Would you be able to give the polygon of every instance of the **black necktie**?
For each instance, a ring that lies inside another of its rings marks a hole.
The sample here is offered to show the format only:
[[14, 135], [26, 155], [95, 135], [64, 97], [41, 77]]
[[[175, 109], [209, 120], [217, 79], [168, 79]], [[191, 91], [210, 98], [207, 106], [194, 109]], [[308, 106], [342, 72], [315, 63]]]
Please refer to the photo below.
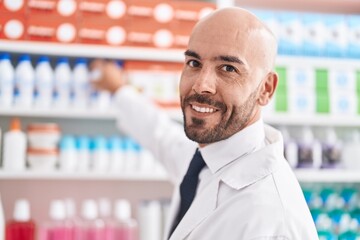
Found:
[[185, 175], [181, 184], [180, 185], [180, 198], [181, 196], [180, 208], [172, 229], [170, 233], [170, 236], [176, 228], [189, 208], [195, 196], [198, 183], [198, 177], [200, 172], [205, 165], [206, 165], [203, 159], [199, 150], [197, 149], [191, 161], [188, 169]]

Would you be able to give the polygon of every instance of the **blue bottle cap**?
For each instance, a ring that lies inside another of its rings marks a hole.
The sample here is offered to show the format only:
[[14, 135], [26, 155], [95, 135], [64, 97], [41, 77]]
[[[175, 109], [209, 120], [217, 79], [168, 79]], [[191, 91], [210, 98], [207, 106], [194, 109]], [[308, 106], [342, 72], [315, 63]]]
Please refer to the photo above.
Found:
[[19, 62], [22, 61], [31, 61], [30, 55], [26, 54], [24, 54], [19, 57]]
[[76, 146], [78, 150], [89, 150], [90, 146], [90, 139], [86, 136], [79, 136], [76, 140]]
[[57, 64], [64, 63], [69, 63], [69, 59], [66, 57], [59, 57], [57, 60]]
[[70, 135], [65, 135], [61, 138], [60, 143], [60, 149], [63, 150], [71, 150], [76, 149], [76, 144], [75, 137], [74, 137]]
[[78, 58], [77, 60], [76, 58], [75, 64], [87, 64], [87, 59], [83, 58]]
[[108, 139], [108, 148], [110, 151], [114, 150], [123, 149], [124, 142], [121, 137], [117, 136], [113, 136]]
[[105, 137], [101, 136], [98, 136], [93, 139], [93, 148], [91, 149], [95, 150], [100, 149], [104, 150], [102, 149], [107, 149], [107, 141]]
[[38, 63], [43, 62], [49, 62], [49, 57], [45, 56], [40, 56], [38, 60]]
[[10, 54], [8, 53], [4, 53], [0, 54], [0, 60], [10, 60]]

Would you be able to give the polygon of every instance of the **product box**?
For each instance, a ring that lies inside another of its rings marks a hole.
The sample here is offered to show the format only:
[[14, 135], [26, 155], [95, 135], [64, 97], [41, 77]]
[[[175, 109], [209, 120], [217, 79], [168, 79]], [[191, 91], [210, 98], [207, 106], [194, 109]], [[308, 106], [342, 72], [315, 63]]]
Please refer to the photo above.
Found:
[[314, 89], [315, 87], [315, 72], [314, 68], [310, 67], [294, 66], [287, 68], [287, 73], [288, 85], [290, 89]]
[[354, 69], [348, 68], [337, 68], [339, 69], [331, 68], [333, 69], [329, 69], [329, 86], [330, 92], [355, 93], [356, 91], [356, 72]]
[[183, 65], [179, 63], [151, 62], [139, 61], [126, 61], [124, 67], [124, 68], [128, 74], [128, 79], [131, 85], [135, 87], [146, 96], [156, 102], [159, 106], [167, 108], [177, 108], [180, 106], [179, 101], [179, 90], [178, 86], [179, 82], [179, 74], [181, 71]]
[[25, 17], [21, 15], [14, 13], [16, 14], [6, 13], [1, 13], [0, 22], [0, 39], [15, 40], [24, 40], [26, 35], [26, 26]]
[[288, 13], [280, 13], [279, 16], [280, 27], [279, 40], [279, 53], [287, 55], [299, 55], [301, 52], [303, 44], [303, 27], [300, 14], [298, 13], [286, 12]]
[[53, 17], [74, 18], [77, 16], [78, 2], [77, 0], [30, 0], [32, 1], [27, 1], [27, 9], [28, 9], [27, 13], [30, 18], [40, 15], [45, 15]]
[[27, 0], [0, 0], [0, 14], [4, 13], [15, 13], [19, 14], [23, 16], [25, 13], [25, 11], [26, 7], [25, 7]]
[[251, 9], [251, 12], [255, 14], [272, 32], [275, 35], [276, 39], [279, 39], [280, 27], [280, 25], [278, 17], [277, 17], [279, 13], [274, 11], [261, 10], [255, 9]]
[[349, 29], [344, 15], [330, 14], [325, 17], [325, 22], [327, 30], [325, 50], [326, 56], [331, 57], [345, 57], [348, 48], [349, 40]]
[[302, 16], [303, 30], [303, 39], [302, 54], [309, 56], [320, 56], [324, 55], [325, 50], [326, 38], [326, 29], [324, 21], [324, 15], [318, 14], [305, 14]]
[[357, 105], [357, 98], [355, 93], [345, 93], [331, 92], [330, 97], [331, 101], [330, 102], [330, 113], [336, 116], [355, 116], [358, 108]]
[[127, 45], [127, 37], [128, 33], [127, 32], [126, 25], [127, 25], [125, 21], [116, 20], [112, 20], [107, 17], [96, 17], [98, 18], [93, 18], [81, 21], [79, 25], [78, 32], [78, 41], [81, 43], [92, 44], [96, 44], [111, 45], [116, 46]]
[[146, 25], [141, 21], [132, 21], [129, 28], [127, 39], [130, 46], [139, 47], [165, 48], [170, 48], [174, 47], [174, 34], [170, 29], [164, 28], [160, 28], [158, 24], [150, 24]]
[[115, 20], [118, 20], [126, 18], [126, 14], [128, 7], [128, 1], [126, 0], [78, 0], [79, 4], [79, 15], [82, 20], [87, 20], [94, 17], [96, 18], [100, 17], [103, 18], [107, 18]]
[[188, 37], [192, 31], [192, 30], [195, 25], [199, 20], [215, 10], [216, 8], [215, 4], [202, 2], [186, 1], [172, 1], [171, 4], [174, 10], [174, 31], [180, 33], [179, 37], [187, 35]]
[[65, 43], [74, 43], [77, 39], [77, 35], [76, 22], [73, 21], [73, 19], [69, 19], [69, 21], [64, 21], [64, 18], [55, 16], [39, 15], [35, 15], [28, 18], [28, 22], [26, 31], [27, 35], [27, 39], [33, 41], [43, 41]]
[[313, 89], [302, 89], [297, 88], [293, 89], [289, 89], [288, 93], [289, 101], [289, 112], [295, 114], [304, 114], [313, 115], [315, 112], [315, 90]]
[[126, 13], [131, 17], [132, 21], [142, 21], [147, 20], [154, 21], [160, 24], [166, 24], [171, 23], [174, 19], [174, 9], [171, 3], [164, 1], [160, 2], [160, 1], [137, 0], [136, 0], [134, 0], [129, 3], [129, 7]]
[[360, 16], [358, 15], [351, 15], [347, 17], [347, 21], [349, 29], [349, 34], [347, 52], [347, 57], [354, 58], [360, 58]]

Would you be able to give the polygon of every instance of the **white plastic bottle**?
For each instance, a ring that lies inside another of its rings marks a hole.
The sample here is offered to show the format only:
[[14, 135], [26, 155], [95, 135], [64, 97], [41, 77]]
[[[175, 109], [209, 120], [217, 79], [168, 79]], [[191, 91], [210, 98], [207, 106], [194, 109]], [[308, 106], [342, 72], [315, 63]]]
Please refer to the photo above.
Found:
[[131, 206], [129, 201], [124, 199], [118, 199], [115, 203], [115, 210], [114, 214], [116, 223], [115, 224], [114, 233], [115, 239], [130, 240], [137, 240], [138, 238], [138, 224], [136, 220], [131, 217]]
[[10, 130], [4, 134], [4, 138], [3, 161], [3, 168], [8, 171], [20, 171], [25, 170], [26, 164], [26, 137], [25, 133], [21, 131], [21, 121], [17, 118], [12, 118], [10, 125]]
[[11, 107], [13, 104], [13, 100], [15, 81], [14, 69], [11, 63], [10, 55], [6, 53], [0, 55], [0, 106], [3, 107]]
[[320, 168], [322, 163], [322, 149], [321, 145], [319, 141], [315, 139], [314, 135], [310, 127], [303, 127], [301, 130], [301, 134], [300, 138], [298, 142], [298, 167], [303, 168]]
[[88, 104], [89, 92], [89, 73], [86, 59], [81, 58], [77, 59], [77, 60], [73, 69], [73, 87], [72, 85], [74, 95], [73, 102], [73, 106], [77, 108], [82, 108], [82, 109], [86, 108]]
[[70, 102], [71, 92], [72, 72], [71, 68], [70, 67], [68, 58], [62, 57], [63, 58], [59, 58], [55, 67], [54, 74], [55, 81], [54, 84], [55, 90], [55, 94], [54, 105], [58, 108], [59, 108], [63, 109], [68, 107]]
[[335, 128], [327, 128], [325, 134], [325, 138], [322, 144], [322, 167], [325, 168], [332, 168], [339, 167], [340, 163], [340, 159], [342, 147], [342, 143], [341, 142], [337, 137], [337, 135], [334, 129]]
[[4, 240], [5, 238], [5, 222], [4, 209], [3, 207], [1, 195], [0, 196], [0, 240]]
[[101, 136], [98, 136], [94, 138], [93, 143], [92, 155], [93, 171], [98, 172], [107, 172], [109, 169], [109, 152], [107, 144], [106, 138]]
[[40, 226], [39, 236], [40, 240], [59, 239], [70, 240], [72, 236], [73, 225], [72, 227], [66, 220], [66, 210], [65, 203], [61, 200], [53, 200], [50, 205], [49, 213], [50, 221], [46, 222]]
[[[105, 90], [99, 90], [91, 88], [91, 90], [90, 103], [93, 108], [101, 110], [105, 110], [109, 108], [111, 103], [111, 99], [112, 97], [110, 92]], [[91, 71], [89, 75], [89, 79], [91, 82], [95, 82], [98, 80], [102, 73], [101, 72], [99, 69], [95, 69]]]
[[79, 136], [76, 140], [77, 156], [78, 166], [78, 171], [84, 172], [88, 172], [90, 167], [90, 139], [86, 136]]
[[35, 73], [32, 65], [31, 62], [30, 56], [25, 54], [21, 56], [17, 65], [15, 69], [15, 80], [16, 88], [15, 101], [15, 105], [21, 108], [28, 108], [33, 106], [34, 98], [34, 89]]
[[96, 202], [94, 200], [88, 199], [83, 202], [82, 207], [82, 223], [80, 227], [81, 235], [80, 239], [83, 240], [104, 240], [105, 238], [105, 224], [103, 220], [98, 217], [98, 210]]
[[35, 68], [35, 85], [36, 91], [35, 102], [35, 106], [41, 108], [48, 108], [52, 106], [53, 99], [54, 81], [54, 73], [52, 68], [50, 64], [49, 58], [45, 56], [41, 56], [43, 57], [40, 57], [37, 64]]
[[70, 135], [64, 135], [60, 141], [60, 149], [59, 162], [60, 170], [66, 172], [73, 172], [77, 170], [77, 163], [78, 165], [76, 142], [74, 137]]
[[116, 136], [112, 136], [114, 137], [109, 138], [109, 145], [110, 171], [113, 172], [119, 173], [123, 171], [124, 171], [125, 165], [125, 158], [126, 158], [125, 154], [124, 145], [124, 140], [121, 138]]
[[285, 157], [289, 164], [292, 168], [296, 168], [298, 165], [298, 146], [294, 140], [290, 135], [288, 129], [285, 127], [281, 127], [280, 130], [283, 136], [284, 142], [284, 153]]
[[360, 134], [357, 130], [352, 130], [350, 134], [343, 147], [343, 149], [341, 153], [341, 162], [343, 166], [347, 169], [353, 169], [351, 170], [360, 169], [360, 161], [357, 160], [357, 156], [360, 156]]

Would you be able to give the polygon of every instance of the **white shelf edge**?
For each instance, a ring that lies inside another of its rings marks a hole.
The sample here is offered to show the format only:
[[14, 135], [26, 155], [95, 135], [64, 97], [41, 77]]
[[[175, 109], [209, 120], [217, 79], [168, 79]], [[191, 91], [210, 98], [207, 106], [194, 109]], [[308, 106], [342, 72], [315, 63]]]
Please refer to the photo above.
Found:
[[354, 127], [360, 127], [360, 116], [336, 116], [329, 114], [319, 114], [311, 116], [305, 114], [301, 115], [288, 113], [289, 114], [281, 113], [277, 113], [275, 114], [264, 114], [264, 121], [269, 124], [280, 125], [290, 125], [297, 126], [295, 125], [301, 126], [305, 125], [314, 126], [335, 126], [341, 127], [339, 126]]
[[[22, 172], [9, 172], [2, 170], [0, 172], [0, 180], [76, 180], [90, 181], [92, 180], [115, 181], [169, 181], [167, 174], [162, 172], [156, 173], [98, 173], [94, 172], [82, 173], [77, 172], [75, 173], [64, 173], [59, 171], [47, 172], [26, 171]], [[298, 180], [303, 183], [309, 182], [338, 183], [347, 183], [349, 182], [356, 183], [360, 182], [360, 170], [330, 169], [313, 170], [305, 169], [295, 169], [294, 172]]]
[[[336, 116], [329, 114], [320, 114], [312, 116], [287, 113], [264, 114], [263, 120], [269, 124], [274, 125], [303, 126], [301, 125], [318, 126], [335, 126], [358, 127], [360, 126], [360, 116]], [[115, 120], [117, 115], [116, 111], [106, 110], [87, 110], [83, 109], [79, 110], [75, 109], [61, 110], [24, 109], [18, 109], [14, 108], [12, 109], [0, 109], [0, 116], [8, 116], [29, 117], [52, 118], [86, 119]], [[183, 116], [181, 110], [169, 108], [170, 109], [162, 109], [174, 120], [181, 122], [183, 121]]]
[[184, 50], [178, 49], [163, 49], [132, 47], [111, 46], [84, 44], [65, 44], [45, 42], [15, 41], [0, 40], [0, 51], [35, 54], [41, 54], [61, 56], [79, 57], [104, 58], [135, 60], [165, 61], [176, 62], [184, 62]]
[[0, 180], [107, 180], [136, 181], [168, 181], [168, 178], [166, 174], [161, 172], [155, 173], [107, 173], [101, 173], [93, 172], [81, 173], [77, 172], [71, 173], [66, 173], [58, 171], [46, 172], [41, 172], [28, 170], [19, 172], [10, 172], [2, 170], [0, 172]]
[[[110, 46], [87, 44], [65, 44], [46, 42], [16, 41], [4, 40], [0, 40], [0, 51], [21, 53], [53, 55], [58, 56], [83, 57], [89, 57], [98, 58], [100, 57], [118, 59], [137, 60], [159, 61], [180, 62], [178, 63], [184, 62], [184, 49], [160, 49], [140, 47], [132, 47]], [[304, 66], [304, 62], [313, 67], [340, 68], [338, 67], [353, 68], [360, 68], [360, 61], [356, 59], [336, 58], [297, 56], [288, 56], [278, 55], [276, 62], [276, 66]]]
[[360, 182], [360, 170], [338, 169], [322, 169], [318, 170], [314, 169], [315, 170], [303, 169], [295, 169], [294, 172], [297, 178], [300, 182], [323, 182], [325, 183], [330, 182], [339, 183]]
[[315, 57], [305, 56], [290, 56], [278, 55], [276, 59], [276, 66], [287, 66], [285, 67], [294, 66], [299, 68], [303, 67], [307, 67], [309, 66], [313, 68], [318, 68], [335, 69], [343, 68], [346, 69], [360, 69], [360, 62], [358, 59], [340, 58]]
[[103, 110], [71, 109], [66, 109], [62, 110], [58, 109], [19, 109], [13, 108], [11, 109], [0, 109], [0, 116], [7, 116], [30, 117], [36, 117], [53, 118], [51, 117], [58, 118], [71, 118], [102, 119], [116, 119], [116, 112], [109, 110]]

